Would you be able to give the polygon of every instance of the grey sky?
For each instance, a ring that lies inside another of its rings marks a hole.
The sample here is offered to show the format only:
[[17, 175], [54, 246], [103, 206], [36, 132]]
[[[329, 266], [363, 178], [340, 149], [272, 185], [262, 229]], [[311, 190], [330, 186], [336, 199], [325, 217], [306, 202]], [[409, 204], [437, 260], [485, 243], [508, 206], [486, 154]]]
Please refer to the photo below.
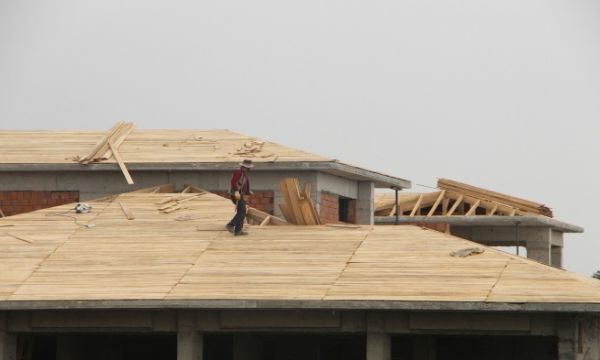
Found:
[[93, 0], [0, 0], [0, 129], [106, 129], [119, 119], [130, 120], [145, 128], [227, 128], [403, 177], [419, 184], [435, 185], [436, 177], [446, 177], [543, 202], [552, 207], [558, 219], [586, 227], [586, 234], [567, 236], [565, 266], [587, 276], [600, 267], [599, 175], [600, 135], [600, 3], [596, 0], [466, 0], [462, 1], [400, 0], [252, 0], [169, 1]]

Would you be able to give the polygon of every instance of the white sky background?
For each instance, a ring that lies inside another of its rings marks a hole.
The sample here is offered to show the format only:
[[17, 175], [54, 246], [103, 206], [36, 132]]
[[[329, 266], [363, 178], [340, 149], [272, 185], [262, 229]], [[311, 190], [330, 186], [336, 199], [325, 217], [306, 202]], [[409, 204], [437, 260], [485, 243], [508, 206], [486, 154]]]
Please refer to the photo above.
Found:
[[253, 0], [165, 1], [97, 0], [0, 0], [0, 129], [108, 129], [116, 120], [129, 119], [142, 128], [227, 128], [412, 180], [416, 184], [435, 185], [437, 177], [446, 177], [545, 203], [554, 209], [556, 218], [586, 227], [586, 234], [566, 236], [565, 267], [588, 276], [600, 267], [599, 157], [600, 153], [600, 2], [596, 0], [435, 0]]

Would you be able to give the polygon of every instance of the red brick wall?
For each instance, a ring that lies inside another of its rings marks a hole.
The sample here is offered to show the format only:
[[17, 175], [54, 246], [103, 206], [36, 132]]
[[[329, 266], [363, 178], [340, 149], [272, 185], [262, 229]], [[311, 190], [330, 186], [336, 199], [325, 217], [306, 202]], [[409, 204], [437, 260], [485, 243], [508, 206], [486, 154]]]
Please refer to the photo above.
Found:
[[79, 191], [0, 191], [0, 208], [5, 215], [6, 216], [14, 215], [51, 207], [70, 203], [79, 202]]
[[339, 196], [326, 192], [321, 192], [320, 197], [319, 215], [322, 223], [339, 223]]
[[[274, 211], [274, 191], [254, 191], [254, 195], [250, 196], [248, 205], [259, 210], [263, 211], [272, 215]], [[218, 195], [230, 199], [229, 193], [225, 191], [213, 191]]]

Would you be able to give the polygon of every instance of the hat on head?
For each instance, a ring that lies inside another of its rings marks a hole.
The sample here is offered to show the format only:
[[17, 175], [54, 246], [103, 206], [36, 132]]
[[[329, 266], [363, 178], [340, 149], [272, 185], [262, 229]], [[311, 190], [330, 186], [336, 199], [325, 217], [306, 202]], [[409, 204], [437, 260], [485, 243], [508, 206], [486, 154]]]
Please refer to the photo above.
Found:
[[252, 160], [248, 159], [244, 159], [239, 165], [240, 165], [246, 168], [252, 168], [254, 166]]

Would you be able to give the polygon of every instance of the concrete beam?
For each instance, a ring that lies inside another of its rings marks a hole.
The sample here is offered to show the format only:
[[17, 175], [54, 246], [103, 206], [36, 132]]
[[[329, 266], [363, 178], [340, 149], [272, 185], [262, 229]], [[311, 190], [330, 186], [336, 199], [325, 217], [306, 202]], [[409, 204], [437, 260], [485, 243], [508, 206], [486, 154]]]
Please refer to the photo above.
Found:
[[[454, 215], [452, 216], [403, 216], [399, 217], [399, 224], [410, 224], [415, 223], [448, 224], [453, 226], [476, 227], [515, 227], [518, 225], [521, 227], [545, 227], [565, 233], [584, 233], [584, 228], [556, 220], [552, 218], [541, 216], [480, 216], [482, 215], [468, 216]], [[382, 225], [395, 225], [395, 216], [375, 216], [375, 224]]]
[[503, 302], [449, 301], [405, 301], [383, 300], [199, 300], [189, 299], [171, 300], [156, 299], [152, 300], [50, 300], [28, 301], [0, 301], [0, 311], [29, 310], [53, 310], [57, 309], [66, 310], [91, 310], [110, 309], [114, 310], [169, 309], [197, 309], [201, 310], [222, 309], [298, 309], [361, 310], [393, 310], [444, 311], [481, 311], [492, 312], [496, 311], [523, 312], [591, 313], [600, 313], [600, 303], [529, 302], [525, 303]]
[[[387, 175], [335, 161], [302, 161], [298, 162], [257, 162], [253, 171], [320, 171], [334, 175], [358, 181], [373, 181], [377, 187], [385, 188], [394, 187], [406, 189], [411, 188], [411, 182], [404, 179]], [[0, 164], [0, 172], [49, 172], [106, 171], [119, 171], [118, 165], [113, 163], [102, 163], [83, 165], [76, 163], [65, 163], [63, 164]], [[239, 167], [239, 162], [228, 162], [186, 163], [180, 162], [166, 163], [127, 163], [129, 172], [145, 171], [231, 171]]]
[[178, 313], [177, 347], [177, 360], [203, 360], [203, 336], [195, 330], [195, 317], [193, 312], [189, 311], [182, 311]]
[[260, 345], [258, 336], [254, 334], [246, 333], [239, 333], [233, 335], [233, 360], [260, 360]]

